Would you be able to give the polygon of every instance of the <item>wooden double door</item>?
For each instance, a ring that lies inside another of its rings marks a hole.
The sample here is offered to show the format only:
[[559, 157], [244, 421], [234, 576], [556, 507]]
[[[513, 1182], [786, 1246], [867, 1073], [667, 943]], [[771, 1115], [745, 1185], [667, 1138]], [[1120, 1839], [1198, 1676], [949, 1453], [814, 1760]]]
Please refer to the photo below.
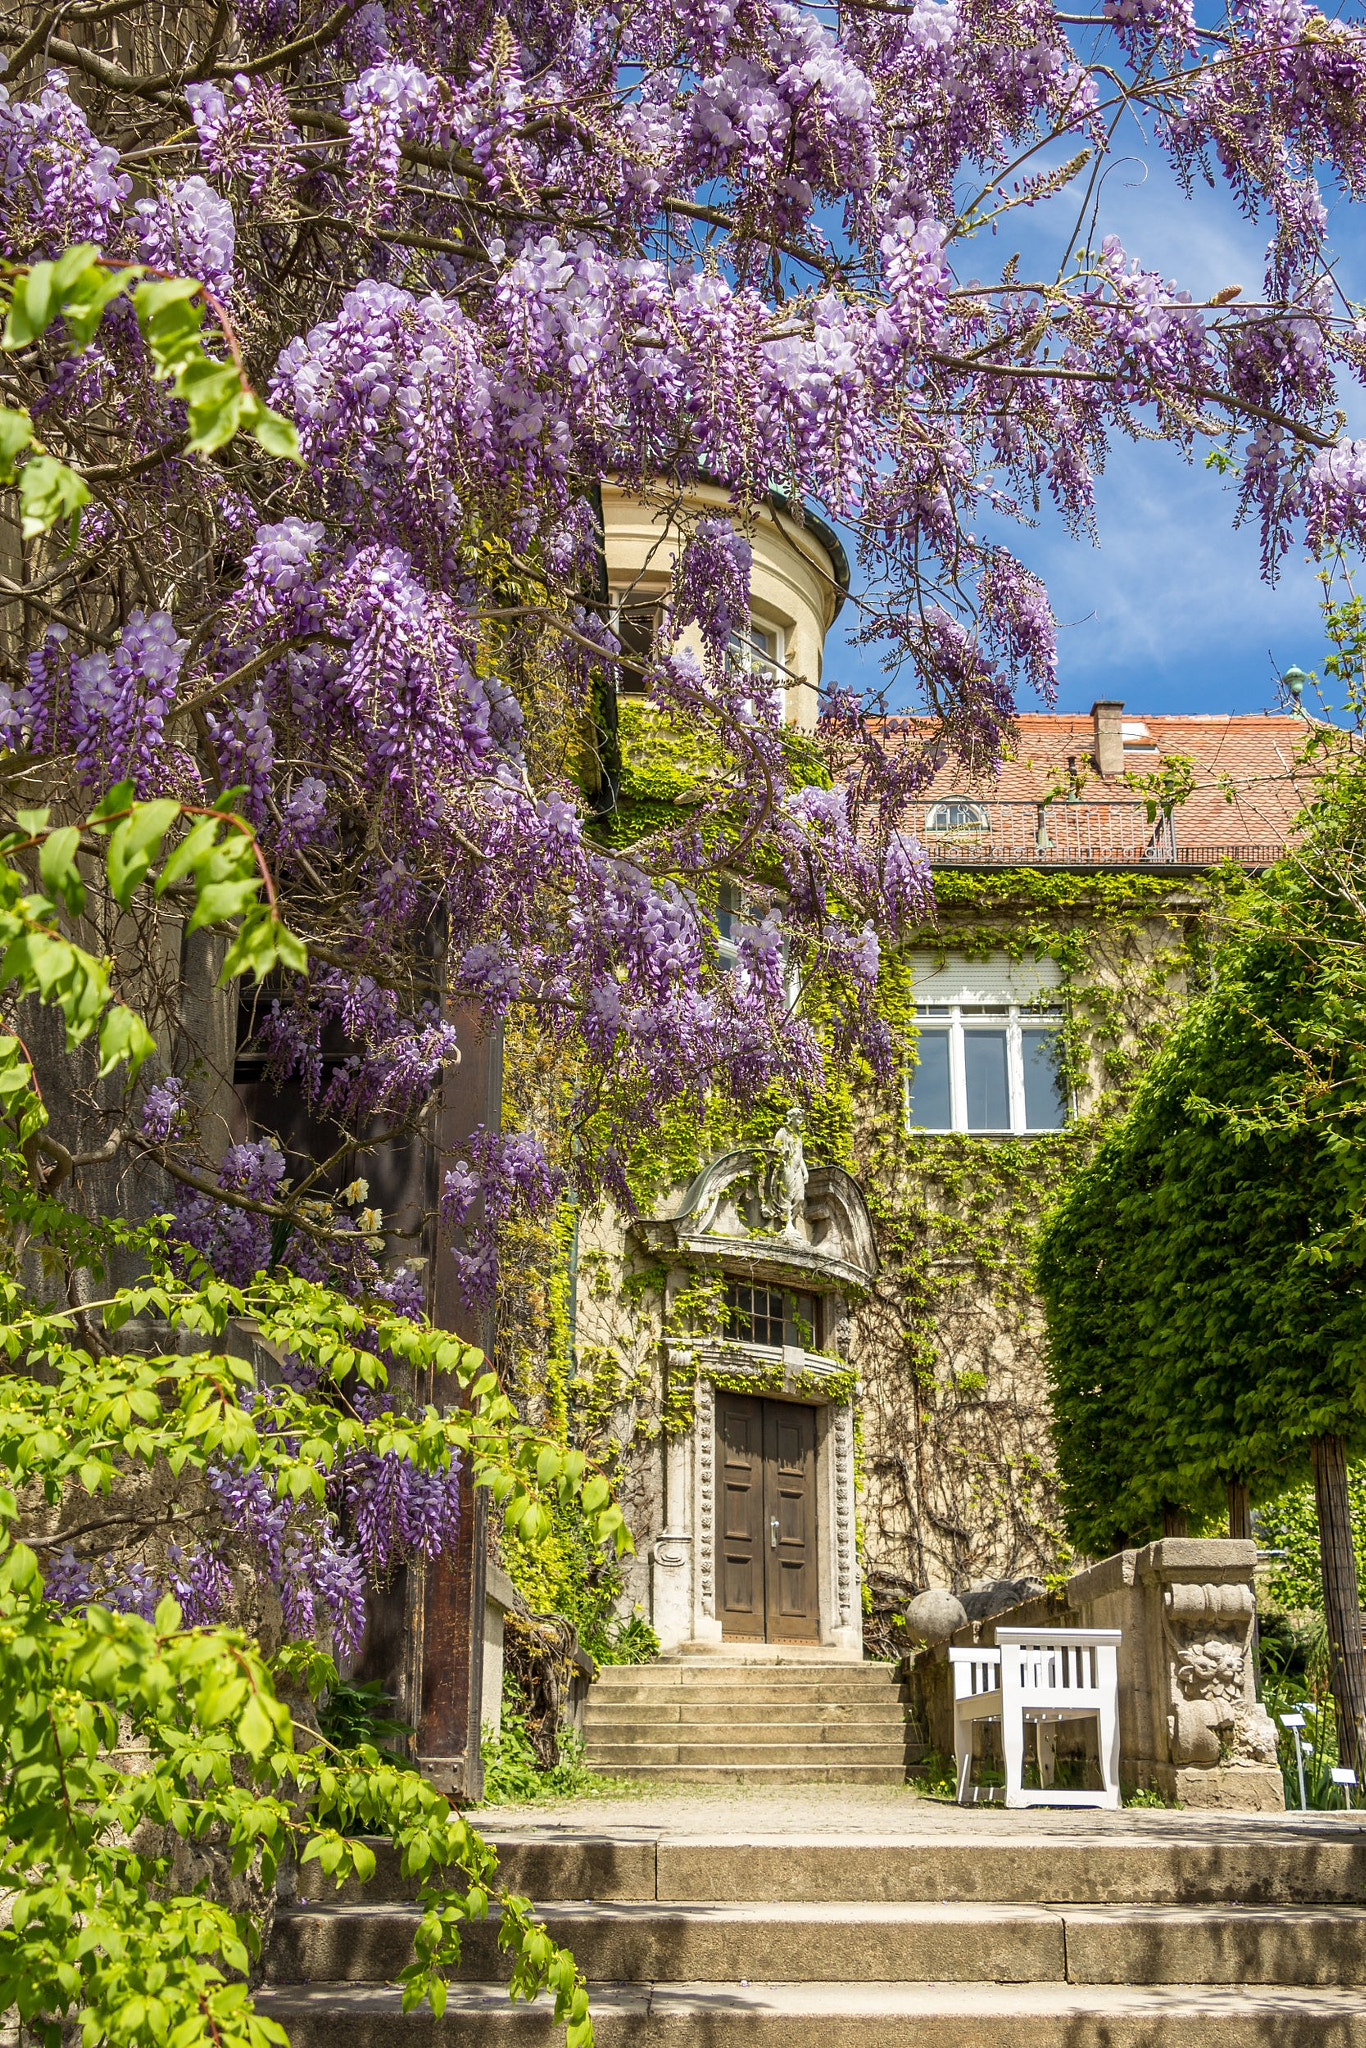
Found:
[[723, 1635], [740, 1639], [816, 1641], [819, 1635], [815, 1502], [815, 1409], [800, 1404], [718, 1391], [716, 1398], [717, 1457], [721, 1495], [719, 1581]]

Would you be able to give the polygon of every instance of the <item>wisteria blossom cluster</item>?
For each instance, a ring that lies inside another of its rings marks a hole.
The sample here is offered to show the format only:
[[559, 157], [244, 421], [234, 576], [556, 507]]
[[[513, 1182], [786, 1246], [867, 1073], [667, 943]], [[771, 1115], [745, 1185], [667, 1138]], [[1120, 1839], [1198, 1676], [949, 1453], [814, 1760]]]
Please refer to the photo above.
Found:
[[229, 1464], [210, 1472], [210, 1484], [226, 1528], [248, 1544], [281, 1602], [283, 1635], [300, 1642], [324, 1634], [343, 1658], [359, 1645], [365, 1614], [363, 1565], [359, 1552], [340, 1537], [331, 1519], [313, 1506], [281, 1498], [260, 1471]]
[[[307, 983], [257, 994], [236, 1047], [266, 1089], [294, 1089], [309, 1145], [198, 1115], [210, 1053], [185, 1035], [125, 1129], [175, 1184], [180, 1244], [235, 1281], [278, 1266], [417, 1310], [429, 1244], [441, 1241], [473, 1306], [495, 1290], [497, 1229], [574, 1191], [627, 1199], [630, 1145], [678, 1101], [814, 1088], [832, 1051], [891, 1056], [873, 998], [884, 947], [931, 907], [917, 800], [946, 756], [988, 775], [1010, 737], [1020, 690], [1052, 693], [1057, 632], [1027, 530], [1044, 502], [1084, 535], [1095, 520], [1095, 477], [1116, 437], [1154, 434], [1225, 467], [1231, 516], [1259, 524], [1268, 575], [1292, 545], [1328, 550], [1366, 537], [1366, 449], [1341, 428], [1366, 351], [1359, 301], [1327, 241], [1334, 200], [1366, 192], [1366, 36], [1354, 4], [1329, 16], [1304, 0], [1229, 0], [1217, 20], [1182, 0], [1104, 0], [1085, 21], [1045, 0], [848, 0], [835, 12], [768, 0], [515, 0], [495, 17], [463, 0], [287, 0], [172, 11], [112, 0], [92, 40], [0, 27], [0, 211], [5, 256], [22, 261], [89, 239], [111, 260], [195, 273], [214, 296], [213, 346], [298, 426], [300, 465], [236, 440], [206, 462], [187, 454], [185, 406], [157, 379], [126, 303], [77, 351], [60, 331], [7, 354], [8, 390], [92, 492], [72, 546], [24, 553], [0, 675], [0, 744], [77, 801], [124, 777], [142, 794], [231, 799], [258, 826], [284, 910], [312, 948]], [[795, 747], [773, 692], [739, 679], [757, 527], [773, 507], [837, 521], [854, 544], [859, 630], [918, 691], [922, 720], [895, 732], [842, 687], [833, 646], [820, 731]], [[341, 1194], [366, 1149], [443, 1140], [442, 1090], [481, 1034], [527, 1022], [573, 1078], [549, 1130], [456, 1132], [421, 1216]], [[1090, 233], [1086, 200], [1138, 128], [1189, 185], [1220, 180], [1267, 232], [1265, 273], [1198, 300], [1165, 246]], [[454, 1495], [379, 1471], [352, 1478], [351, 1534], [294, 1572], [293, 1619], [353, 1630], [360, 1560], [439, 1540]], [[641, 823], [615, 802], [613, 693], [629, 658], [657, 732], [688, 735], [704, 765], [694, 801]], [[650, 500], [671, 538], [653, 565], [659, 625], [646, 660], [619, 647], [600, 522], [606, 481]], [[1009, 260], [1011, 213], [1058, 197], [1074, 230], [1037, 277]], [[221, 1504], [283, 1576], [299, 1532], [239, 1479]], [[740, 876], [744, 912], [718, 944], [720, 878]], [[212, 1558], [184, 1562], [204, 1613], [218, 1596]], [[834, 1039], [801, 1000], [815, 980]]]

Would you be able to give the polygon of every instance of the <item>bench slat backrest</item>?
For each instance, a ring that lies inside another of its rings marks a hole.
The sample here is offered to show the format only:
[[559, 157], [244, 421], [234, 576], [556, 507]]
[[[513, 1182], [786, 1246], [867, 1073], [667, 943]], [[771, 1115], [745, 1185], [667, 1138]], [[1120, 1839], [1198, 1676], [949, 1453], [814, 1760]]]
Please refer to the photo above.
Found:
[[951, 1648], [948, 1653], [953, 1673], [955, 1699], [970, 1698], [998, 1691], [1001, 1684], [1001, 1651], [995, 1647], [981, 1646], [972, 1648]]
[[1001, 1688], [1017, 1695], [1022, 1705], [1030, 1707], [1080, 1707], [1094, 1704], [1114, 1690], [1119, 1630], [1048, 1629], [1000, 1629], [997, 1636], [1002, 1658]]

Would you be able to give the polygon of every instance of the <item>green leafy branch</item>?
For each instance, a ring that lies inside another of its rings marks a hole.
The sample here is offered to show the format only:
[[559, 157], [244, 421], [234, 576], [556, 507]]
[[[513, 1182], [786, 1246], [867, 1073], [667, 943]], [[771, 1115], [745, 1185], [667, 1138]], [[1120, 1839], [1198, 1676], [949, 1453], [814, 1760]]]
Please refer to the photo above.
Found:
[[[265, 858], [250, 824], [229, 808], [233, 791], [211, 807], [171, 799], [137, 802], [128, 781], [111, 790], [86, 818], [53, 827], [49, 809], [17, 810], [13, 829], [0, 835], [0, 986], [60, 1009], [70, 1051], [98, 1029], [101, 1077], [125, 1061], [132, 1076], [156, 1046], [144, 1021], [128, 1005], [113, 1000], [110, 961], [95, 956], [61, 928], [61, 914], [75, 921], [86, 911], [87, 891], [80, 860], [103, 858], [108, 894], [121, 910], [129, 910], [136, 890], [150, 878], [156, 899], [181, 885], [193, 891], [194, 904], [187, 931], [238, 920], [222, 969], [223, 981], [250, 971], [258, 980], [277, 966], [302, 972], [308, 963], [304, 945], [283, 925]], [[0, 1036], [0, 1111], [16, 1124], [23, 1143], [47, 1121], [28, 1056], [18, 1036]], [[40, 890], [32, 890], [21, 860], [36, 854]], [[192, 821], [186, 834], [166, 851], [171, 829], [182, 820]]]
[[[374, 1874], [374, 1850], [344, 1830], [380, 1834], [399, 1849], [404, 1872], [420, 1880], [416, 1959], [402, 1975], [405, 2010], [426, 1998], [440, 2014], [464, 1923], [499, 1907], [499, 1945], [514, 1956], [513, 1996], [551, 1990], [571, 2048], [590, 2048], [586, 1989], [569, 1954], [555, 1946], [522, 1897], [498, 1892], [494, 1854], [435, 1786], [365, 1747], [348, 1757], [323, 1746], [296, 1750], [293, 1720], [259, 1654], [242, 1634], [224, 1628], [183, 1631], [177, 1602], [163, 1598], [152, 1621], [91, 1606], [80, 1614], [58, 1615], [45, 1603], [33, 1550], [0, 1536], [0, 1707], [6, 1731], [0, 1774], [7, 1824], [0, 1846], [0, 1903], [10, 1908], [0, 1935], [0, 1996], [46, 2048], [57, 2048], [67, 2016], [78, 2021], [86, 2047], [283, 2048], [284, 2030], [255, 2012], [244, 1981], [256, 1931], [214, 1901], [176, 1890], [169, 1837], [220, 1845], [239, 1875], [255, 1864], [269, 1885], [284, 1853], [342, 1883]], [[3, 1494], [0, 1519], [14, 1514], [14, 1495]]]
[[[232, 325], [219, 299], [199, 281], [168, 276], [142, 264], [114, 266], [91, 243], [82, 243], [50, 261], [7, 267], [0, 274], [9, 297], [1, 348], [12, 351], [27, 347], [60, 322], [75, 350], [87, 348], [112, 302], [129, 295], [155, 374], [187, 408], [188, 450], [208, 455], [245, 430], [268, 455], [299, 461], [298, 436], [292, 423], [263, 402], [251, 387]], [[45, 448], [26, 409], [0, 407], [0, 483], [19, 487], [23, 538], [34, 538], [66, 519], [74, 544], [81, 510], [90, 500], [90, 486], [79, 470]], [[212, 356], [205, 344], [205, 319], [211, 314], [228, 357]]]
[[[50, 1501], [74, 1482], [88, 1494], [108, 1495], [131, 1461], [150, 1467], [163, 1458], [174, 1475], [227, 1457], [263, 1470], [281, 1497], [325, 1504], [327, 1474], [357, 1450], [394, 1455], [425, 1471], [445, 1470], [454, 1456], [469, 1457], [473, 1477], [503, 1505], [506, 1531], [528, 1545], [542, 1540], [552, 1525], [552, 1508], [578, 1501], [600, 1543], [613, 1543], [619, 1556], [632, 1546], [623, 1514], [582, 1451], [549, 1441], [520, 1421], [481, 1353], [447, 1334], [368, 1303], [364, 1308], [297, 1274], [259, 1275], [245, 1288], [197, 1272], [188, 1282], [171, 1275], [162, 1245], [158, 1277], [82, 1308], [113, 1332], [147, 1316], [195, 1338], [223, 1339], [231, 1326], [251, 1328], [267, 1349], [309, 1369], [332, 1398], [260, 1380], [250, 1365], [233, 1355], [123, 1352], [92, 1358], [74, 1311], [34, 1307], [17, 1282], [0, 1280], [0, 1348], [12, 1366], [0, 1376], [0, 1470], [39, 1482]], [[403, 1367], [423, 1381], [440, 1378], [458, 1395], [458, 1404], [442, 1410], [430, 1401], [417, 1415], [390, 1410], [363, 1420], [344, 1396], [347, 1383], [386, 1388], [391, 1367]]]
[[[133, 2048], [214, 2041], [216, 2048], [277, 2048], [282, 2037], [224, 1972], [245, 1970], [251, 1929], [216, 1904], [175, 1894], [170, 1858], [144, 1849], [149, 1821], [189, 1842], [213, 1838], [240, 1874], [256, 1860], [268, 1885], [285, 1850], [339, 1882], [373, 1873], [373, 1851], [347, 1831], [385, 1835], [420, 1882], [415, 1960], [402, 1975], [405, 2010], [426, 1999], [440, 2014], [465, 1923], [497, 1906], [500, 1946], [513, 1958], [512, 1995], [551, 1993], [570, 2048], [591, 2044], [586, 1989], [571, 1957], [551, 1940], [522, 1897], [497, 1891], [495, 1857], [435, 1786], [372, 1749], [295, 1751], [292, 1722], [257, 1651], [229, 1629], [182, 1631], [174, 1601], [163, 1601], [153, 1624], [97, 1606], [59, 1618], [44, 1604], [36, 1548], [13, 1540], [19, 1498], [0, 1491], [0, 1710], [10, 1734], [0, 1753], [0, 1800], [7, 1812], [8, 1846], [0, 1849], [0, 1901], [24, 1899], [0, 1937], [0, 1997], [16, 2003], [40, 2040], [56, 2048], [62, 2015], [79, 2019], [86, 2042]], [[194, 1475], [227, 1457], [261, 1471], [280, 1498], [324, 1505], [328, 1472], [355, 1450], [392, 1454], [430, 1471], [458, 1456], [505, 1501], [508, 1527], [532, 1541], [549, 1522], [545, 1502], [578, 1499], [603, 1539], [628, 1547], [623, 1518], [580, 1453], [542, 1440], [518, 1420], [479, 1351], [388, 1311], [364, 1308], [298, 1276], [260, 1276], [247, 1287], [171, 1274], [163, 1262], [153, 1279], [84, 1307], [112, 1332], [147, 1317], [195, 1340], [251, 1329], [253, 1357], [287, 1355], [317, 1372], [318, 1389], [265, 1381], [242, 1357], [210, 1351], [95, 1354], [78, 1340], [78, 1316], [33, 1305], [17, 1282], [0, 1282], [0, 1469], [51, 1503], [126, 1488], [131, 1467]], [[455, 1409], [360, 1416], [346, 1396], [349, 1383], [383, 1386], [392, 1368], [458, 1396]], [[327, 1660], [305, 1650], [289, 1661], [316, 1682]]]

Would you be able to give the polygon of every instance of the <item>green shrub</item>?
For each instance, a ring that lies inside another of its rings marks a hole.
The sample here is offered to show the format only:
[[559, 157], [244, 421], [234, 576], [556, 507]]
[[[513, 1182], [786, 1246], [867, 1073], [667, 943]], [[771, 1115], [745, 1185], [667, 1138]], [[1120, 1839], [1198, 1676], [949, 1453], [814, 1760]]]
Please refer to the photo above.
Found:
[[638, 1606], [629, 1617], [610, 1623], [604, 1631], [599, 1645], [589, 1650], [599, 1665], [639, 1665], [655, 1661], [661, 1654], [660, 1639]]
[[500, 1734], [485, 1737], [480, 1749], [484, 1765], [484, 1803], [516, 1804], [581, 1794], [595, 1782], [594, 1775], [583, 1762], [583, 1737], [574, 1729], [565, 1730], [559, 1738], [560, 1762], [547, 1769], [540, 1764], [523, 1716], [504, 1704]]
[[590, 1519], [581, 1512], [552, 1506], [550, 1531], [534, 1544], [510, 1545], [505, 1564], [513, 1583], [535, 1613], [560, 1615], [574, 1627], [581, 1647], [598, 1662], [612, 1661], [605, 1655], [623, 1585], [619, 1564], [599, 1543]]
[[317, 1714], [320, 1732], [339, 1749], [350, 1752], [363, 1745], [373, 1746], [386, 1760], [407, 1768], [415, 1768], [406, 1750], [413, 1731], [410, 1725], [387, 1714], [391, 1697], [378, 1682], [339, 1679], [329, 1687]]

